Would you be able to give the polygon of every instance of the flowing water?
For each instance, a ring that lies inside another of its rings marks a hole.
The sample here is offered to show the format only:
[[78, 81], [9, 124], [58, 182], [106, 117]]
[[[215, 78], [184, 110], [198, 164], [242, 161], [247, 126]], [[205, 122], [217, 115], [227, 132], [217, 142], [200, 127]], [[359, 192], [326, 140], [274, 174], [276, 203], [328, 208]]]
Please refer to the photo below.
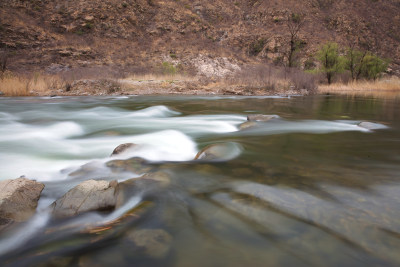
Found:
[[[36, 214], [28, 221], [0, 233], [0, 262], [2, 266], [273, 266], [400, 266], [400, 98], [380, 99], [369, 97], [326, 96], [304, 97], [133, 97], [0, 98], [0, 180], [24, 176], [45, 183]], [[126, 195], [123, 205], [112, 211], [92, 212], [61, 220], [53, 217], [47, 207], [74, 186], [87, 179], [93, 179], [124, 182], [137, 181]], [[210, 144], [226, 144], [222, 157], [215, 160], [193, 160], [199, 150]], [[238, 130], [248, 114], [273, 114], [280, 117], [244, 130]], [[137, 144], [134, 150], [109, 158], [116, 145], [130, 142]], [[162, 173], [160, 181], [139, 178], [143, 173]], [[362, 121], [374, 122], [372, 130], [357, 126]]]

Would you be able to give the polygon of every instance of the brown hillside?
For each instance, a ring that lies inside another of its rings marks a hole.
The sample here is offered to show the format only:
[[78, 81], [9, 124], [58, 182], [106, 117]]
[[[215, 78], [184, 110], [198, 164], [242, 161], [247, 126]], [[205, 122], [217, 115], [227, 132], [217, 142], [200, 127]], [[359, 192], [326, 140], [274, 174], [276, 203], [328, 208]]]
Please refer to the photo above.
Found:
[[81, 68], [92, 69], [107, 66], [114, 70], [140, 73], [158, 70], [163, 61], [170, 61], [185, 72], [200, 72], [196, 65], [199, 61], [205, 62], [209, 58], [224, 58], [230, 62], [240, 63], [258, 61], [268, 61], [278, 63], [288, 48], [289, 36], [286, 20], [288, 15], [293, 13], [304, 15], [304, 24], [299, 33], [303, 48], [299, 56], [299, 68], [303, 67], [306, 60], [313, 60], [312, 56], [321, 44], [327, 41], [335, 41], [345, 45], [352, 42], [391, 60], [391, 67], [396, 74], [400, 74], [400, 2], [396, 0], [302, 0], [204, 0], [200, 1], [178, 0], [89, 0], [1, 0], [0, 5], [0, 49], [8, 55], [7, 67], [12, 70], [21, 72], [42, 70], [53, 72]]

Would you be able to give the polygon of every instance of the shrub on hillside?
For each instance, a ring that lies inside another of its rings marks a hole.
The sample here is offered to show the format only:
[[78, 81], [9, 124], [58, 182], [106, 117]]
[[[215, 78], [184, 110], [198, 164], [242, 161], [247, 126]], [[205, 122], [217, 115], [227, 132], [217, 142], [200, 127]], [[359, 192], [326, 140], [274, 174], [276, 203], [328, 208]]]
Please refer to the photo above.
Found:
[[344, 57], [340, 56], [339, 49], [339, 44], [332, 42], [327, 42], [321, 47], [317, 53], [317, 59], [321, 62], [321, 67], [320, 71], [325, 74], [326, 78], [327, 78], [328, 84], [331, 84], [333, 77], [337, 74], [343, 72], [345, 65], [345, 61]]

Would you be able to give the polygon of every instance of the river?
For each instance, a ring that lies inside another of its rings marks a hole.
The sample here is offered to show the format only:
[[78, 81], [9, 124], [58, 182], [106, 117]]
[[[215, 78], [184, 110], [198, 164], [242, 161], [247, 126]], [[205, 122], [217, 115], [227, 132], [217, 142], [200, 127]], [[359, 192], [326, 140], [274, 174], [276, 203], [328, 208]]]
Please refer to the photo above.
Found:
[[[400, 98], [383, 98], [348, 96], [238, 97], [164, 96], [131, 96], [118, 97], [0, 98], [0, 180], [23, 176], [45, 183], [36, 214], [29, 221], [0, 234], [0, 262], [2, 266], [269, 266], [400, 266]], [[53, 218], [47, 207], [77, 184], [88, 179], [127, 181], [133, 178], [138, 179], [145, 172], [163, 172], [168, 182], [140, 184], [121, 207], [113, 211], [91, 212], [63, 220]], [[229, 148], [224, 158], [219, 160], [193, 161], [198, 151], [210, 144], [228, 144]], [[280, 117], [244, 130], [238, 129], [250, 114], [268, 114]], [[140, 145], [130, 152], [110, 159], [110, 154], [117, 145], [130, 142]], [[148, 243], [150, 248], [141, 246], [137, 237], [142, 232], [145, 239], [155, 233], [163, 233]], [[141, 170], [131, 169], [132, 159], [145, 159]], [[371, 131], [357, 125], [364, 121], [376, 123]]]

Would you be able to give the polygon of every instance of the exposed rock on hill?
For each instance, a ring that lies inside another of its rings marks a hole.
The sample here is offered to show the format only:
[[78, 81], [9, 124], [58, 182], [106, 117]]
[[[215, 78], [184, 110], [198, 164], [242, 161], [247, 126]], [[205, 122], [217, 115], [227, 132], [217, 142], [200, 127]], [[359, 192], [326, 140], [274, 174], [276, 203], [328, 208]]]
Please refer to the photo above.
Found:
[[89, 1], [77, 0], [30, 1], [18, 0], [2, 0], [0, 4], [0, 48], [9, 52], [8, 67], [12, 70], [43, 70], [52, 64], [69, 65], [72, 69], [99, 66], [117, 66], [120, 71], [142, 72], [159, 70], [164, 61], [173, 62], [175, 67], [186, 72], [202, 72], [206, 75], [215, 75], [215, 69], [205, 71], [200, 63], [205, 62], [218, 56], [223, 65], [229, 65], [222, 72], [237, 70], [236, 62], [264, 61], [279, 62], [288, 50], [290, 34], [287, 25], [287, 18], [292, 14], [301, 14], [305, 21], [299, 32], [299, 38], [302, 49], [298, 55], [300, 68], [314, 59], [312, 56], [321, 44], [329, 40], [346, 45], [353, 43], [393, 60], [390, 68], [395, 72], [399, 70], [400, 62], [400, 3], [396, 0], [375, 1], [367, 0], [354, 1], [348, 0], [284, 0], [207, 0], [201, 1], [177, 0], [93, 0]]

